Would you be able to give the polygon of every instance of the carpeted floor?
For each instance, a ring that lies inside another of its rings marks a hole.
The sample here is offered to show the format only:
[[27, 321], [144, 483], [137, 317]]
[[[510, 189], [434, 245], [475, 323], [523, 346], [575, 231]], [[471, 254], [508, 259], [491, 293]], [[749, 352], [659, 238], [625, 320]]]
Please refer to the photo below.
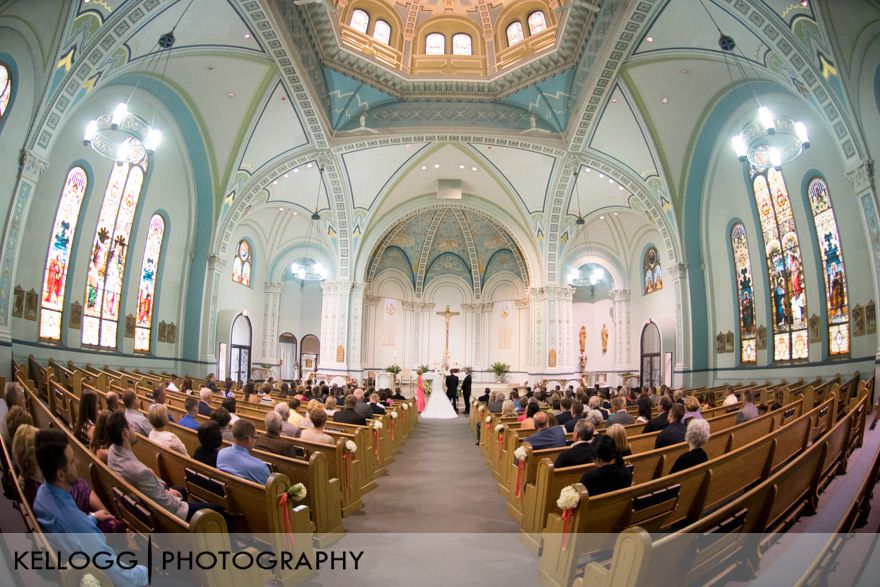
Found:
[[344, 524], [348, 532], [518, 533], [520, 526], [507, 514], [505, 501], [497, 489], [497, 483], [482, 458], [479, 448], [474, 445], [474, 435], [469, 429], [467, 417], [463, 415], [454, 420], [421, 420], [388, 469], [389, 474], [377, 480], [378, 487], [364, 497], [363, 511], [344, 519]]

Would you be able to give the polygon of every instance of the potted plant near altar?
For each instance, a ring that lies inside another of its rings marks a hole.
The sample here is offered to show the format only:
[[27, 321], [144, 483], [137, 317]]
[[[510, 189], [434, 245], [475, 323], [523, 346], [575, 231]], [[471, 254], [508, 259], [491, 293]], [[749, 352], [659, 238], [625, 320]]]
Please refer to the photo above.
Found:
[[494, 362], [490, 367], [491, 371], [495, 374], [497, 383], [502, 383], [506, 374], [509, 372], [510, 367], [508, 364], [501, 362]]

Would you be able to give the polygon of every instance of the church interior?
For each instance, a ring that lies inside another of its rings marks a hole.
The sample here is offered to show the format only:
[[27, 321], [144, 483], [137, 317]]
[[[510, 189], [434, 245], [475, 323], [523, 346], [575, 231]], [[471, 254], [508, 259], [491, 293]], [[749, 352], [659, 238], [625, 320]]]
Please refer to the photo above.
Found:
[[[120, 523], [139, 536], [228, 532], [312, 535], [293, 550], [309, 554], [377, 532], [472, 532], [475, 551], [498, 564], [494, 580], [561, 585], [705, 584], [710, 574], [730, 585], [774, 576], [778, 584], [857, 584], [878, 571], [876, 547], [857, 538], [880, 533], [880, 507], [869, 510], [880, 463], [873, 378], [880, 360], [875, 306], [880, 292], [880, 213], [874, 159], [880, 152], [880, 2], [867, 0], [0, 0], [0, 233], [0, 377], [6, 390], [3, 414], [20, 398], [36, 429], [66, 428], [82, 477]], [[239, 419], [265, 437], [280, 399], [283, 424], [327, 420], [326, 440], [290, 439], [290, 457], [261, 453], [273, 475], [254, 484], [193, 462], [202, 435], [172, 424], [184, 455], [142, 437], [130, 450], [167, 484], [189, 488], [189, 501], [216, 505], [180, 520], [116, 476], [77, 429], [134, 390], [122, 410], [149, 418], [158, 402], [176, 422], [194, 406], [180, 381], [188, 380], [201, 424], [232, 400], [228, 444]], [[542, 420], [526, 404], [556, 419], [577, 403], [588, 417], [595, 397], [604, 416], [595, 433], [603, 439], [621, 399], [630, 485], [601, 497], [577, 483], [590, 465], [553, 469], [559, 447], [539, 448], [522, 420]], [[666, 390], [677, 403], [693, 397], [707, 423], [708, 462], [680, 473], [669, 469], [692, 441], [661, 449], [644, 426], [661, 413]], [[361, 424], [334, 421], [329, 396], [342, 405], [355, 389], [399, 392]], [[2, 535], [40, 531], [40, 512], [21, 517], [8, 490], [0, 509]], [[416, 571], [378, 552], [361, 583], [391, 582]], [[455, 374], [450, 422], [418, 417], [426, 400], [449, 386]], [[724, 553], [685, 541], [720, 533], [730, 542]], [[442, 499], [429, 494], [457, 471], [469, 478]], [[295, 571], [282, 582], [332, 581], [333, 573]], [[21, 471], [4, 427], [4, 472]], [[232, 578], [203, 571], [192, 583], [229, 586]], [[742, 422], [747, 396], [768, 411]], [[516, 415], [500, 412], [511, 391], [519, 392]], [[643, 387], [654, 402], [634, 425]], [[828, 536], [817, 546], [796, 543], [798, 533]], [[450, 510], [445, 523], [418, 512], [428, 507]], [[498, 532], [498, 544], [484, 553], [481, 532]], [[436, 574], [456, 582], [455, 571], [436, 561]], [[668, 570], [651, 569], [651, 557], [668, 557]], [[459, 400], [454, 388], [467, 376], [467, 395]], [[782, 565], [796, 551], [804, 564]]]

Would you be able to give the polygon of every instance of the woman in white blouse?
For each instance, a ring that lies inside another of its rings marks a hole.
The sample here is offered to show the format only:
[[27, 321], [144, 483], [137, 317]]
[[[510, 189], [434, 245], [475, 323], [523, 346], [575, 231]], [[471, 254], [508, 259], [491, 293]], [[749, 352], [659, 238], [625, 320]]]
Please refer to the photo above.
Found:
[[165, 429], [169, 421], [166, 406], [162, 404], [153, 404], [150, 408], [148, 414], [148, 419], [154, 428], [149, 435], [150, 440], [170, 449], [183, 454], [189, 454], [181, 440], [172, 432]]

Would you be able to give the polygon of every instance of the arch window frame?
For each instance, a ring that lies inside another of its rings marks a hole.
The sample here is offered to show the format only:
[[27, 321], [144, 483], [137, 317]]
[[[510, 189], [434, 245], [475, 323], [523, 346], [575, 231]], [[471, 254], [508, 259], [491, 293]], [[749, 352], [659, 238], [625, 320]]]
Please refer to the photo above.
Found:
[[730, 228], [728, 236], [733, 263], [736, 295], [736, 303], [740, 341], [739, 364], [757, 364], [757, 332], [754, 287], [747, 230], [742, 222], [737, 221]]
[[[542, 33], [546, 31], [549, 27], [546, 16], [543, 10], [537, 9], [532, 11], [526, 16], [526, 20], [528, 27], [529, 32], [529, 36], [534, 36]], [[537, 14], [540, 14], [543, 25], [542, 29], [536, 31], [534, 27], [538, 25], [533, 26], [532, 17]]]
[[[457, 32], [452, 35], [452, 41], [451, 45], [452, 49], [452, 54], [460, 56], [473, 56], [473, 39], [471, 35], [467, 33], [463, 32]], [[456, 39], [463, 37], [467, 39], [467, 53], [457, 52]]]
[[[370, 14], [365, 10], [361, 8], [356, 8], [352, 10], [351, 17], [349, 20], [349, 27], [352, 29], [367, 36], [371, 20]], [[355, 16], [361, 14], [362, 14], [367, 18], [363, 26], [363, 30], [361, 30], [360, 25], [355, 26]]]
[[[525, 42], [526, 37], [525, 32], [525, 28], [520, 20], [514, 18], [505, 28], [505, 37], [507, 42], [507, 46], [511, 47], [519, 45]], [[519, 39], [514, 42], [511, 39], [511, 30], [515, 27], [519, 27]]]
[[[649, 244], [642, 255], [642, 271], [641, 275], [642, 279], [643, 295], [648, 295], [660, 290], [663, 288], [663, 282], [662, 265], [659, 252], [656, 246]], [[653, 254], [654, 260], [649, 262], [649, 255]], [[650, 272], [650, 283], [648, 279]], [[659, 286], [657, 285], [658, 281], [659, 276]]]
[[[152, 348], [153, 317], [155, 313], [159, 278], [162, 258], [167, 230], [167, 222], [163, 215], [157, 212], [151, 216], [148, 226], [141, 270], [138, 286], [138, 292], [135, 319], [134, 352], [143, 353], [150, 353]], [[157, 229], [157, 220], [162, 226]]]
[[[235, 249], [235, 256], [233, 260], [232, 281], [246, 287], [251, 287], [253, 274], [254, 262], [254, 255], [253, 246], [247, 238], [241, 238]], [[247, 249], [247, 256], [242, 256], [242, 245]], [[245, 275], [245, 268], [249, 269]]]
[[[381, 18], [377, 18], [373, 25], [373, 28], [371, 38], [385, 45], [391, 45], [391, 39], [393, 30], [390, 24], [387, 20]], [[378, 36], [378, 32], [380, 24], [385, 26], [387, 31], [387, 36], [381, 37]]]
[[[428, 32], [425, 36], [425, 44], [424, 42], [425, 55], [435, 56], [440, 55], [446, 55], [446, 36], [440, 32], [435, 31], [433, 32]], [[439, 52], [430, 52], [430, 47], [429, 43], [432, 38], [442, 39], [442, 43]]]
[[16, 87], [13, 73], [13, 69], [10, 64], [0, 59], [0, 70], [5, 71], [6, 82], [0, 89], [0, 125], [8, 117], [8, 113], [13, 103], [13, 95]]

